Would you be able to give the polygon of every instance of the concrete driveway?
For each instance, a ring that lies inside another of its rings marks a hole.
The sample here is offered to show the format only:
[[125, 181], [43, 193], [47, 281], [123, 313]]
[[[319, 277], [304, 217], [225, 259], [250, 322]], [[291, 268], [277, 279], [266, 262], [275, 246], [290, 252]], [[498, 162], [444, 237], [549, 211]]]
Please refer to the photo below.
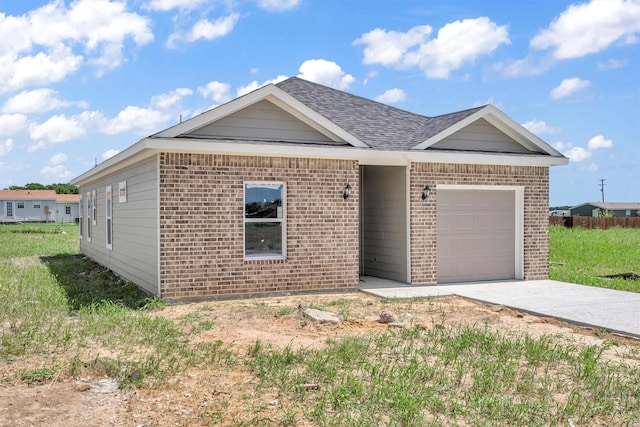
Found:
[[364, 292], [381, 297], [394, 298], [432, 297], [455, 295], [488, 304], [495, 304], [541, 316], [552, 317], [576, 325], [602, 328], [618, 334], [640, 338], [640, 293], [626, 292], [548, 280], [480, 282], [473, 283], [419, 286], [413, 286], [377, 278], [362, 277], [360, 289]]

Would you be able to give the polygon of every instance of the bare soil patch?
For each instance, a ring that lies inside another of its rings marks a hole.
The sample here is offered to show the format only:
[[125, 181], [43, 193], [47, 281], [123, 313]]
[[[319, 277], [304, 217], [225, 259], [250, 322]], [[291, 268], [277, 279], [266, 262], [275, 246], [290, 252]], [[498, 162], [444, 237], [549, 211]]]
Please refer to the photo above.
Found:
[[[255, 385], [258, 381], [243, 362], [249, 348], [256, 340], [279, 347], [321, 347], [330, 339], [382, 331], [390, 326], [378, 322], [381, 311], [392, 312], [397, 322], [426, 329], [448, 325], [479, 324], [508, 334], [540, 336], [546, 334], [576, 345], [596, 345], [613, 338], [618, 344], [606, 350], [606, 357], [612, 360], [624, 359], [626, 363], [638, 363], [638, 342], [619, 337], [612, 337], [564, 324], [557, 321], [520, 313], [501, 307], [483, 305], [459, 298], [384, 301], [361, 293], [345, 294], [294, 296], [248, 300], [216, 301], [173, 305], [153, 310], [152, 315], [171, 319], [186, 330], [192, 332], [190, 346], [202, 342], [222, 342], [237, 356], [238, 363], [223, 370], [204, 367], [188, 370], [168, 379], [162, 386], [142, 389], [131, 388], [122, 390], [114, 386], [112, 380], [102, 377], [65, 378], [64, 368], [58, 377], [43, 383], [29, 385], [7, 375], [20, 364], [14, 361], [11, 366], [0, 361], [0, 373], [5, 380], [0, 383], [0, 426], [28, 425], [67, 426], [162, 426], [237, 425], [248, 421], [247, 413], [258, 405], [277, 415], [281, 408], [279, 396], [267, 395], [255, 396]], [[302, 315], [302, 308], [311, 306], [333, 312], [342, 320], [339, 325], [313, 323]]]

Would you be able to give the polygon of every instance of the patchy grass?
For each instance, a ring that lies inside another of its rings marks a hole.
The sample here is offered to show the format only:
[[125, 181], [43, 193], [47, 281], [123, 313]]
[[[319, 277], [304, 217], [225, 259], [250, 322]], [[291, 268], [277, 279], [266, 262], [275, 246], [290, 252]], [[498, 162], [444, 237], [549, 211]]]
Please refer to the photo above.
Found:
[[[78, 254], [77, 226], [63, 227], [64, 234], [49, 225], [36, 230], [0, 227], [0, 314], [0, 366], [4, 388], [13, 383], [43, 384], [51, 387], [59, 378], [85, 376], [114, 378], [122, 387], [135, 389], [142, 405], [152, 401], [147, 396], [171, 394], [173, 400], [196, 394], [201, 396], [187, 415], [150, 403], [152, 411], [137, 411], [144, 414], [159, 413], [153, 424], [181, 424], [188, 415], [193, 425], [316, 425], [320, 426], [423, 425], [632, 425], [640, 423], [640, 352], [637, 344], [627, 344], [617, 357], [619, 338], [591, 337], [595, 341], [577, 342], [552, 334], [532, 335], [499, 330], [487, 321], [452, 324], [446, 302], [428, 300], [375, 300], [346, 296], [246, 300], [226, 303], [211, 302], [192, 307], [168, 307], [140, 292], [136, 287]], [[555, 261], [564, 263], [572, 278], [559, 279], [582, 283], [579, 278], [635, 268], [637, 261], [629, 251], [639, 244], [637, 234], [609, 230], [596, 238], [594, 246], [614, 246], [593, 258], [589, 249], [557, 249], [558, 237], [587, 246], [592, 234], [553, 229], [552, 240]], [[302, 336], [329, 326], [309, 325], [298, 310], [305, 305], [338, 312], [345, 329], [329, 329], [328, 339], [308, 346], [272, 345], [265, 333], [245, 348], [234, 343], [241, 331], [229, 327], [250, 318], [267, 324], [273, 333], [296, 324]], [[406, 328], [388, 329], [375, 322], [368, 330], [365, 316], [381, 309], [413, 314], [418, 307], [428, 310], [421, 324], [409, 320]], [[227, 307], [226, 339], [215, 337], [225, 317], [220, 308]]]
[[606, 230], [575, 228], [571, 229], [560, 226], [551, 226], [550, 231], [550, 279], [593, 286], [636, 292], [640, 292], [640, 280], [631, 280], [620, 278], [603, 278], [599, 276], [633, 272], [640, 274], [640, 229], [620, 228], [613, 228]]
[[[295, 420], [329, 426], [416, 425], [564, 425], [572, 421], [581, 425], [598, 420], [607, 423], [633, 424], [640, 421], [640, 402], [637, 398], [637, 391], [640, 387], [640, 369], [611, 364], [601, 358], [603, 347], [591, 346], [580, 348], [562, 343], [555, 337], [544, 335], [536, 339], [526, 335], [514, 337], [479, 326], [467, 325], [432, 329], [412, 328], [329, 341], [325, 349], [310, 349], [274, 348], [257, 341], [247, 349], [247, 363], [260, 380], [256, 388], [256, 394], [277, 394], [288, 406], [281, 419], [270, 419], [275, 424]], [[259, 412], [252, 421], [263, 418]]]

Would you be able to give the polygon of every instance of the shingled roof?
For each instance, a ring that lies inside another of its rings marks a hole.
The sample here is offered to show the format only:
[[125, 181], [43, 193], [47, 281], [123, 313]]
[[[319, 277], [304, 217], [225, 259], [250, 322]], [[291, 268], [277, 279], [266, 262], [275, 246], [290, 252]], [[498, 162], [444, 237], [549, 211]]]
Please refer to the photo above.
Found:
[[476, 108], [434, 117], [429, 117], [413, 113], [358, 96], [301, 79], [293, 77], [276, 84], [278, 87], [355, 136], [363, 142], [373, 148], [384, 149], [409, 149], [435, 135], [484, 107]]

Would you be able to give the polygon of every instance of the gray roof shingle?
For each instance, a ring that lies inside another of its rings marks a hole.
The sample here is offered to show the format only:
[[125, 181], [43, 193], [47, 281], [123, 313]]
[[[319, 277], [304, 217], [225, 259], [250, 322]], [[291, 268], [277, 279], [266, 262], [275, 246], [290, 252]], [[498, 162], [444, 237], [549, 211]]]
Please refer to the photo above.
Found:
[[326, 118], [353, 135], [372, 148], [396, 150], [407, 150], [446, 129], [482, 108], [480, 107], [435, 117], [429, 117], [409, 112], [358, 96], [301, 79], [296, 77], [292, 77], [277, 84], [278, 87]]

